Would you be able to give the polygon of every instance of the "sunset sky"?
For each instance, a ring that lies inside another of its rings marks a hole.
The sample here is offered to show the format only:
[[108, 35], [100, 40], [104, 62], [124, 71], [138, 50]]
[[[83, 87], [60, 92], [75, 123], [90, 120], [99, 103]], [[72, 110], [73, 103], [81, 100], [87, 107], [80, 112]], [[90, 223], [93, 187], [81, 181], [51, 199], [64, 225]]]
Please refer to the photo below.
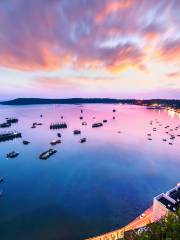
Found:
[[63, 98], [76, 97], [104, 97], [127, 98], [180, 98], [180, 0], [0, 0], [0, 100], [21, 97]]

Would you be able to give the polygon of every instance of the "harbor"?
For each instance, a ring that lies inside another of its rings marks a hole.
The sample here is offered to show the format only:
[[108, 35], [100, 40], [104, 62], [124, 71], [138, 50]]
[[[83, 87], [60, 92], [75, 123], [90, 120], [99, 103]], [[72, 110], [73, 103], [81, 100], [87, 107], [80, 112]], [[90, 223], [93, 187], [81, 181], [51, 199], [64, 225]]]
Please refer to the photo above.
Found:
[[[52, 204], [56, 206], [51, 219], [52, 226], [58, 225], [55, 232], [64, 232], [66, 239], [78, 239], [81, 234], [82, 240], [101, 235], [110, 236], [120, 236], [123, 226], [136, 226], [140, 223], [145, 223], [151, 211], [145, 211], [151, 204], [153, 197], [174, 185], [179, 175], [178, 167], [179, 163], [180, 126], [178, 114], [173, 115], [165, 109], [160, 110], [150, 109], [141, 106], [121, 105], [83, 105], [83, 112], [81, 112], [82, 106], [31, 106], [27, 108], [19, 108], [16, 114], [10, 110], [0, 110], [0, 122], [5, 122], [7, 117], [18, 118], [18, 122], [10, 126], [7, 130], [1, 129], [0, 133], [10, 136], [19, 136], [12, 139], [0, 142], [1, 152], [1, 166], [0, 177], [4, 180], [0, 183], [1, 203], [0, 210], [3, 214], [2, 205], [9, 209], [11, 217], [16, 213], [10, 205], [16, 194], [16, 209], [22, 209], [22, 213], [26, 213], [26, 206], [35, 210], [41, 207], [43, 202], [48, 208], [43, 208], [44, 216], [36, 218], [42, 223], [44, 229], [49, 228], [46, 222]], [[83, 216], [85, 229], [81, 223], [73, 233], [69, 233], [70, 223], [74, 224], [74, 217], [69, 216], [69, 209], [77, 221]], [[2, 226], [5, 230], [13, 228], [5, 220], [6, 214], [2, 215]], [[50, 129], [51, 124], [66, 124], [67, 128], [58, 128]], [[170, 178], [164, 178], [164, 174], [170, 169], [173, 173]], [[28, 228], [32, 226], [36, 229], [36, 222], [33, 217]], [[18, 216], [25, 222], [27, 218], [19, 212]], [[11, 185], [20, 190], [15, 192]], [[144, 189], [150, 194], [143, 195]], [[68, 218], [68, 223], [64, 223], [64, 218]], [[25, 204], [27, 198], [32, 200]], [[55, 231], [50, 228], [51, 234]], [[12, 225], [16, 224], [12, 219]], [[94, 123], [97, 127], [93, 128]], [[63, 121], [60, 120], [63, 115]], [[136, 222], [132, 220], [137, 218]]]

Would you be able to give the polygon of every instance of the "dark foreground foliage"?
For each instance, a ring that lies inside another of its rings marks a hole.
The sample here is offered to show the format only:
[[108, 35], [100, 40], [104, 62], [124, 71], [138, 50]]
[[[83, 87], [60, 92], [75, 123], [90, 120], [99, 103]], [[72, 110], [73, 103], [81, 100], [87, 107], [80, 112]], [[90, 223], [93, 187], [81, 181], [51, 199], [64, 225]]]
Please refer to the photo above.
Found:
[[180, 240], [180, 208], [179, 211], [178, 210], [177, 215], [171, 213], [166, 217], [162, 219], [158, 222], [157, 223], [153, 223], [149, 225], [142, 231], [132, 231], [126, 234], [125, 235], [124, 240]]

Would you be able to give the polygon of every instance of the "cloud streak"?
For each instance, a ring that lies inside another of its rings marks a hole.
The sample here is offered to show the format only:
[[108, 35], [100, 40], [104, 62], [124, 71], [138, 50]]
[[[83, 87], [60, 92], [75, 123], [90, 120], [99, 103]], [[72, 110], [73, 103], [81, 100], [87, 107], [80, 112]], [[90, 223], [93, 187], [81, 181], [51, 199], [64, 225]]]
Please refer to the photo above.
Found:
[[[179, 42], [172, 39], [172, 43], [165, 44], [162, 40], [163, 39], [163, 32], [166, 33], [170, 27], [169, 15], [173, 15], [174, 26], [178, 25], [178, 14], [176, 9], [179, 5], [179, 1], [171, 0], [173, 1], [162, 0], [157, 2], [154, 0], [150, 1], [136, 0], [101, 0], [97, 1], [77, 0], [72, 1], [68, 0], [29, 0], [25, 1], [21, 0], [3, 0], [0, 4], [0, 65], [9, 68], [19, 69], [27, 71], [50, 70], [60, 69], [68, 65], [79, 68], [106, 68], [111, 71], [120, 71], [125, 68], [131, 66], [140, 67], [143, 63], [143, 48], [148, 36], [149, 41], [156, 36], [162, 37], [159, 41], [162, 46], [160, 54], [163, 59], [171, 57], [175, 57], [179, 58]], [[116, 46], [104, 47], [99, 46], [104, 40], [111, 41], [118, 38], [119, 42]], [[163, 9], [167, 14], [158, 16]]]
[[[180, 4], [179, 0], [76, 0], [0, 0], [0, 77], [1, 86], [6, 85], [10, 92], [17, 91], [16, 85], [21, 86], [29, 93], [32, 91], [31, 86], [33, 86], [39, 94], [45, 90], [51, 89], [51, 93], [55, 92], [58, 94], [60, 89], [69, 93], [74, 93], [74, 89], [78, 89], [77, 94], [100, 91], [108, 92], [110, 88], [112, 92], [134, 92], [153, 91], [157, 92], [162, 90], [170, 95], [171, 93], [180, 88], [180, 82], [178, 82], [180, 61], [180, 16], [179, 14]], [[171, 80], [173, 80], [173, 90], [170, 84]], [[0, 90], [1, 95], [3, 90]]]

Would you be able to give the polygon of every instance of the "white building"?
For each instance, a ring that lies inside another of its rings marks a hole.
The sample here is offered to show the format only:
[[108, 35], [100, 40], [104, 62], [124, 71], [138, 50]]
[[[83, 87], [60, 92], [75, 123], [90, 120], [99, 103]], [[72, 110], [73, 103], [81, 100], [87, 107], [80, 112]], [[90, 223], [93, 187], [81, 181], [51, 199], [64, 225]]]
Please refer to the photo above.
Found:
[[169, 211], [174, 212], [178, 211], [177, 210], [180, 206], [180, 184], [177, 185], [177, 186], [165, 193], [163, 193], [154, 198], [153, 203], [153, 221], [157, 221], [162, 217], [166, 215]]

